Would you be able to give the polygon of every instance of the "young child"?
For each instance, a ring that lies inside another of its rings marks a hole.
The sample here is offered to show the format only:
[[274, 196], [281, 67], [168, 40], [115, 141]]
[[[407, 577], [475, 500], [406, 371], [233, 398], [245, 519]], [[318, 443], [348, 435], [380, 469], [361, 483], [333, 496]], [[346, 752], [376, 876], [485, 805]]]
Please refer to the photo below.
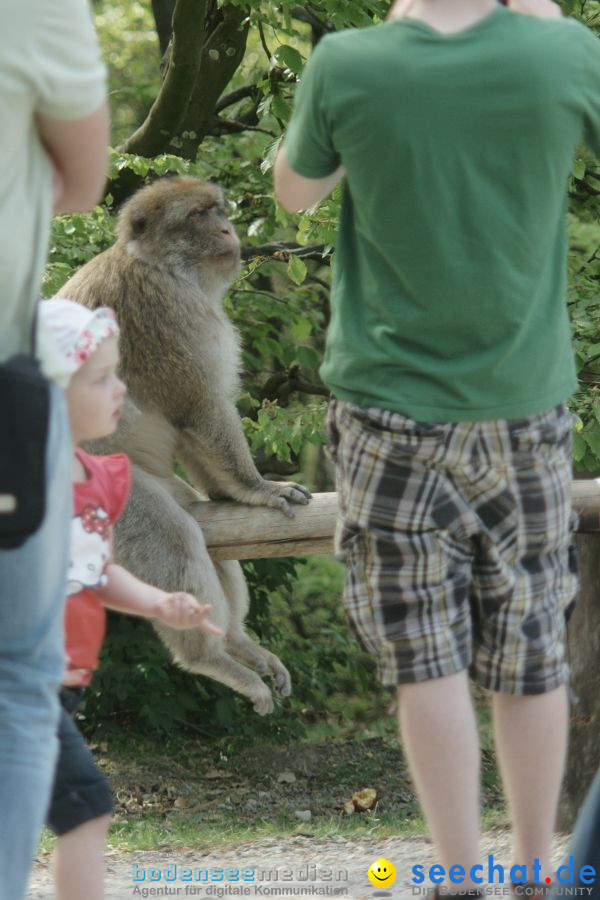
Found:
[[105, 631], [105, 607], [143, 617], [156, 618], [176, 628], [199, 628], [211, 635], [223, 633], [206, 618], [211, 606], [199, 604], [193, 596], [182, 592], [170, 594], [144, 583], [111, 560], [111, 532], [126, 503], [130, 484], [130, 464], [126, 455], [92, 456], [79, 448], [79, 443], [108, 436], [117, 428], [126, 387], [118, 378], [118, 328], [112, 309], [102, 308], [92, 311], [70, 300], [58, 299], [40, 303], [40, 318], [52, 334], [64, 366], [70, 374], [67, 397], [72, 434], [74, 503], [65, 623], [65, 643], [68, 666], [60, 696], [62, 708], [58, 734], [59, 752], [47, 823], [58, 836], [55, 861], [55, 887], [59, 900], [100, 900], [104, 895], [104, 846], [112, 809], [111, 791], [71, 717], [78, 705], [83, 688], [91, 682]]

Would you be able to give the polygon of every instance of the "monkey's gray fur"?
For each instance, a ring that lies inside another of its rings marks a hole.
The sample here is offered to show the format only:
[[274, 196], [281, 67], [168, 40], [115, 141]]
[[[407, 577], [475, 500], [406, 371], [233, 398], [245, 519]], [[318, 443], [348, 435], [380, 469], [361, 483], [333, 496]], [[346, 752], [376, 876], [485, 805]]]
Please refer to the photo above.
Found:
[[[239, 336], [222, 307], [223, 296], [240, 268], [239, 240], [225, 215], [222, 191], [215, 185], [191, 177], [164, 179], [140, 190], [122, 207], [116, 244], [80, 269], [58, 293], [92, 308], [108, 305], [115, 310], [120, 326], [121, 374], [130, 392], [125, 413], [115, 436], [93, 447], [96, 452], [126, 451], [133, 463], [133, 485], [130, 500], [115, 530], [115, 559], [140, 578], [167, 591], [184, 590], [213, 605], [211, 619], [225, 631], [224, 639], [209, 637], [198, 630], [178, 631], [156, 622], [154, 626], [182, 668], [214, 678], [251, 699], [258, 714], [269, 713], [273, 707], [272, 693], [259, 675], [271, 675], [283, 696], [291, 692], [290, 675], [279, 659], [245, 634], [244, 621], [248, 608], [248, 591], [238, 562], [212, 562], [193, 512], [204, 498], [230, 498], [245, 503], [278, 507], [291, 516], [290, 503], [306, 503], [310, 494], [298, 484], [264, 481], [253, 464], [234, 403], [239, 390]], [[173, 474], [173, 461], [178, 458], [193, 483], [194, 489]]]

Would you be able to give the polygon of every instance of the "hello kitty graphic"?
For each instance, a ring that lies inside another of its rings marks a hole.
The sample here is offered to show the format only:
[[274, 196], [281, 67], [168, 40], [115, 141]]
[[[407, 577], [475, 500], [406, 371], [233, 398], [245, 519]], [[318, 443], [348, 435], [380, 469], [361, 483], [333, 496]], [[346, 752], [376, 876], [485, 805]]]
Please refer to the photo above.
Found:
[[85, 588], [95, 588], [103, 586], [107, 583], [105, 568], [110, 558], [110, 523], [108, 515], [102, 507], [88, 503], [72, 521], [71, 532], [71, 556], [69, 564], [67, 589], [69, 596], [76, 594]]

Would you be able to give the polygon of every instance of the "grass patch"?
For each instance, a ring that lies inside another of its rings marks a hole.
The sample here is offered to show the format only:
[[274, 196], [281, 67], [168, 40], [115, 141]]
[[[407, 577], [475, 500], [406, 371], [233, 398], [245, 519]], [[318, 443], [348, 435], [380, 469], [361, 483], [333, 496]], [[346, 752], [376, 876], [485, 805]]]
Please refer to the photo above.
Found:
[[[113, 723], [111, 728], [97, 729], [98, 719], [86, 706], [82, 720], [98, 763], [110, 781], [117, 811], [108, 839], [112, 849], [130, 851], [172, 847], [191, 849], [225, 848], [261, 838], [307, 833], [321, 839], [351, 836], [423, 835], [426, 831], [406, 767], [392, 708], [395, 692], [378, 684], [373, 660], [362, 651], [350, 632], [339, 596], [343, 579], [342, 567], [325, 557], [311, 557], [298, 567], [298, 577], [271, 593], [263, 613], [259, 604], [254, 626], [263, 626], [262, 640], [285, 661], [294, 677], [294, 694], [278, 704], [272, 717], [259, 718], [252, 712], [247, 701], [222, 686], [179, 673], [160, 658], [152, 670], [147, 662], [132, 663], [126, 653], [143, 651], [137, 631], [115, 634], [115, 657], [105, 669], [106, 683], [96, 675], [98, 697], [114, 699], [123, 690], [125, 710], [151, 706], [154, 717], [164, 718], [162, 733], [144, 726], [144, 716], [129, 717], [116, 707], [98, 721]], [[506, 815], [494, 758], [488, 694], [472, 689], [479, 720], [482, 750], [482, 799], [484, 827], [506, 823]], [[347, 815], [342, 809], [356, 791], [375, 788], [379, 800], [372, 811]], [[196, 691], [217, 692], [215, 703], [191, 704], [190, 684]], [[187, 697], [185, 729], [173, 719], [175, 698], [181, 707]], [[42, 847], [49, 850], [54, 839], [45, 833]], [[309, 821], [301, 821], [295, 813], [310, 813]], [[134, 683], [132, 671], [142, 679]]]
[[[397, 835], [417, 836], [426, 832], [395, 729], [394, 717], [387, 715], [359, 733], [350, 738], [339, 722], [332, 735], [331, 726], [312, 725], [307, 740], [285, 744], [254, 743], [243, 747], [230, 740], [209, 743], [190, 738], [173, 738], [161, 743], [143, 740], [92, 745], [100, 767], [109, 779], [115, 797], [116, 813], [109, 837], [110, 848], [126, 852], [172, 848], [191, 850], [226, 848], [262, 838], [306, 834], [322, 840], [339, 836], [387, 837]], [[484, 828], [506, 824], [506, 815], [490, 740], [489, 710], [484, 694], [477, 698], [482, 740], [482, 791]], [[374, 787], [379, 797], [375, 809], [347, 816], [342, 808], [355, 791]], [[55, 839], [46, 831], [42, 841], [42, 852], [51, 850]], [[310, 812], [310, 821], [300, 821], [295, 812]]]

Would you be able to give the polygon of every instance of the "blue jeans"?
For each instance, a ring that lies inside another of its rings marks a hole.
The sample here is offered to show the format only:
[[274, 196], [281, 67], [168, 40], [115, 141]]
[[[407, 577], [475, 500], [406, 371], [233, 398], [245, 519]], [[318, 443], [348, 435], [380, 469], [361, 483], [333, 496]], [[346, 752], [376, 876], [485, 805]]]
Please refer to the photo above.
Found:
[[72, 452], [64, 391], [52, 385], [49, 436], [46, 454], [47, 486], [47, 508], [42, 526], [18, 550], [0, 550], [0, 900], [20, 900], [25, 894], [27, 880], [46, 813], [53, 778], [57, 746], [56, 731], [59, 711], [57, 693], [64, 667], [63, 619], [72, 507]]

